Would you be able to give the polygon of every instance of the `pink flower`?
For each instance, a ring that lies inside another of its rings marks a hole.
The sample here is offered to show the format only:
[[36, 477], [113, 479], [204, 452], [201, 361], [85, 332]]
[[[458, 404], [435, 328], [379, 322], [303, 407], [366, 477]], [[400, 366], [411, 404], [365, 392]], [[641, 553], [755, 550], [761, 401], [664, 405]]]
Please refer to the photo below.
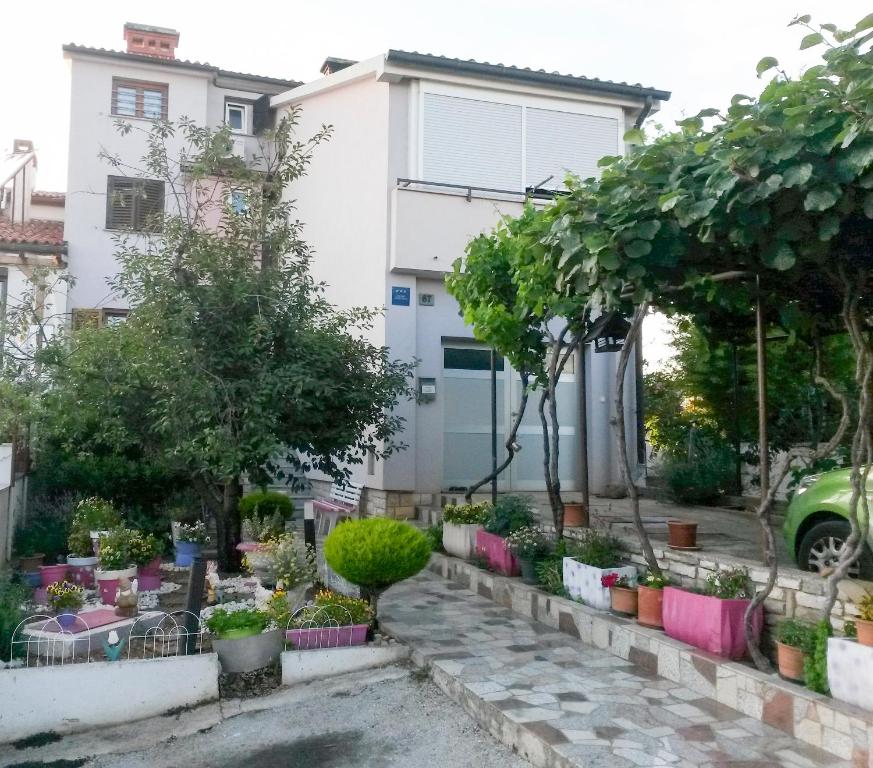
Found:
[[607, 588], [611, 588], [616, 585], [619, 580], [619, 574], [613, 572], [605, 574], [601, 577], [601, 581], [602, 587]]

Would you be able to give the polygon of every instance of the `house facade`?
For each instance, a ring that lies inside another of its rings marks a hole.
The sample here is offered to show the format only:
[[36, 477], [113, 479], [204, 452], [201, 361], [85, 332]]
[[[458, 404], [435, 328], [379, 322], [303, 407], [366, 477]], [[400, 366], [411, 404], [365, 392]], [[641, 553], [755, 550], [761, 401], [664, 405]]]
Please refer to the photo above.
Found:
[[[456, 492], [488, 473], [491, 465], [490, 351], [476, 341], [444, 287], [444, 277], [471, 238], [494, 227], [502, 215], [518, 215], [532, 189], [538, 198], [561, 189], [568, 170], [582, 177], [595, 176], [600, 157], [624, 153], [623, 134], [657, 108], [671, 94], [651, 88], [393, 50], [365, 61], [325, 60], [322, 78], [273, 97], [270, 103], [280, 114], [298, 104], [302, 109], [299, 131], [304, 138], [326, 123], [335, 127], [331, 140], [316, 151], [308, 174], [288, 192], [297, 204], [307, 240], [315, 248], [314, 275], [329, 284], [328, 295], [338, 306], [385, 306], [385, 315], [372, 331], [372, 341], [389, 346], [395, 358], [416, 359], [419, 402], [400, 406], [406, 422], [402, 439], [409, 447], [383, 462], [364, 462], [353, 478], [367, 486], [365, 508], [376, 514], [412, 516], [415, 505], [436, 503], [438, 494]], [[585, 352], [585, 388], [578, 379], [581, 359], [572, 360], [558, 385], [560, 476], [568, 498], [581, 489], [581, 408], [587, 418], [588, 475], [590, 491], [596, 494], [621, 481], [611, 421], [617, 353], [595, 354], [589, 345]], [[504, 491], [544, 491], [541, 428], [535, 406], [525, 414], [517, 440], [521, 450], [499, 484]], [[504, 359], [498, 359], [496, 389], [499, 454], [519, 401], [520, 377]], [[631, 369], [626, 384], [628, 435], [638, 433], [639, 413], [635, 399], [637, 374]], [[644, 458], [631, 440], [632, 464]]]
[[0, 357], [14, 369], [26, 368], [35, 349], [66, 323], [68, 283], [67, 278], [67, 246], [64, 240], [65, 197], [63, 193], [39, 191], [36, 187], [38, 164], [33, 144], [28, 140], [16, 140], [10, 154], [0, 160]]
[[[300, 84], [296, 81], [233, 72], [207, 64], [179, 59], [176, 54], [180, 33], [172, 29], [129, 23], [124, 26], [125, 51], [116, 51], [73, 44], [63, 45], [71, 82], [68, 179], [65, 236], [69, 246], [69, 268], [76, 281], [70, 291], [70, 307], [75, 321], [112, 322], [126, 315], [127, 305], [112, 289], [111, 282], [119, 270], [114, 254], [116, 234], [145, 227], [149, 214], [163, 209], [170, 193], [161, 180], [141, 179], [149, 129], [155, 118], [177, 122], [184, 117], [201, 126], [217, 127], [228, 123], [233, 134], [233, 152], [250, 160], [258, 151], [258, 136], [270, 123], [269, 97]], [[170, 157], [178, 156], [183, 140], [179, 137], [167, 141]], [[125, 135], [118, 131], [119, 120], [131, 128]], [[117, 166], [107, 161], [106, 156], [118, 158]]]
[[[338, 307], [385, 306], [385, 313], [371, 331], [371, 341], [389, 347], [394, 358], [419, 361], [416, 374], [420, 400], [399, 406], [406, 425], [400, 440], [409, 447], [380, 463], [370, 458], [354, 468], [354, 480], [365, 484], [364, 509], [377, 515], [412, 516], [416, 503], [434, 504], [442, 492], [456, 492], [486, 474], [491, 464], [491, 407], [490, 352], [475, 340], [444, 287], [443, 278], [473, 236], [493, 228], [501, 216], [518, 214], [530, 193], [540, 205], [561, 188], [567, 171], [583, 177], [596, 175], [600, 157], [624, 153], [623, 134], [659, 107], [670, 94], [653, 88], [393, 50], [362, 62], [328, 58], [319, 79], [309, 83], [237, 73], [176, 57], [179, 33], [166, 28], [126, 24], [124, 52], [65, 44], [71, 79], [70, 143], [65, 233], [69, 270], [75, 280], [68, 299], [74, 322], [110, 323], [123, 317], [128, 309], [110, 285], [118, 270], [114, 252], [117, 233], [144, 228], [148, 215], [170, 203], [161, 180], [138, 178], [152, 120], [188, 118], [200, 126], [230, 125], [236, 153], [248, 159], [258, 151], [259, 133], [297, 105], [302, 108], [298, 132], [304, 139], [330, 123], [334, 135], [316, 150], [308, 173], [289, 189], [314, 252], [313, 275], [328, 284], [328, 296]], [[569, 496], [581, 489], [581, 416], [586, 409], [589, 489], [596, 494], [619, 482], [618, 458], [610, 425], [617, 354], [598, 354], [586, 349], [584, 389], [579, 378], [582, 359], [571, 360], [558, 386], [562, 483]], [[541, 429], [535, 407], [528, 409], [517, 439], [522, 449], [499, 483], [503, 491], [543, 491]], [[520, 396], [520, 378], [505, 360], [497, 360], [497, 429], [500, 454]], [[629, 436], [638, 431], [638, 409], [631, 404], [625, 414]], [[633, 405], [637, 376], [631, 370], [625, 387]], [[124, 136], [118, 131], [118, 120], [132, 127]]]

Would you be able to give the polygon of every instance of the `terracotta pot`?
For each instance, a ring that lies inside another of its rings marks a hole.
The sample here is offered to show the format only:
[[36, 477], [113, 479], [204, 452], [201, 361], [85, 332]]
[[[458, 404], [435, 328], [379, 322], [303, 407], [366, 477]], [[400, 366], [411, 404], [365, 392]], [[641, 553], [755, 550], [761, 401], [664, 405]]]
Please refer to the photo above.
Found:
[[638, 594], [636, 589], [615, 586], [610, 588], [612, 611], [631, 616], [636, 616], [638, 608]]
[[653, 628], [663, 629], [662, 612], [663, 590], [641, 585], [638, 588], [638, 608], [637, 621], [640, 625]]
[[802, 649], [777, 642], [777, 658], [779, 674], [786, 679], [800, 682], [804, 682], [804, 654]]
[[859, 644], [867, 646], [873, 646], [873, 621], [859, 619], [855, 619], [857, 634], [857, 640]]
[[667, 522], [669, 534], [668, 543], [670, 547], [687, 548], [692, 548], [696, 546], [696, 540], [698, 523], [692, 522], [671, 520]]
[[589, 518], [588, 511], [585, 505], [581, 503], [566, 503], [564, 506], [564, 527], [589, 527]]

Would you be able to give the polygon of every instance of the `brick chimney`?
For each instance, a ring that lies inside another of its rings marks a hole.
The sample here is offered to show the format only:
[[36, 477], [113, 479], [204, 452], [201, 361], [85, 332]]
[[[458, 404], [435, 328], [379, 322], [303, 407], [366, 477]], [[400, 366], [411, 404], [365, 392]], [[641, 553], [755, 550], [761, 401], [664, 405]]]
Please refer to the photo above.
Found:
[[175, 50], [178, 45], [180, 33], [172, 29], [132, 23], [128, 22], [124, 26], [124, 36], [127, 46], [127, 53], [146, 55], [167, 59], [175, 59]]

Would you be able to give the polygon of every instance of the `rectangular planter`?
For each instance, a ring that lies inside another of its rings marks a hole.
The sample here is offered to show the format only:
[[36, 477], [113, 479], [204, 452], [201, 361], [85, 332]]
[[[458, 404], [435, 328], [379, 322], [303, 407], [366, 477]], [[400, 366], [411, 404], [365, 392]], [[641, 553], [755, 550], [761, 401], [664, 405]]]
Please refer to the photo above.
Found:
[[828, 639], [827, 660], [828, 683], [833, 698], [869, 711], [873, 711], [873, 647], [859, 644], [855, 640], [833, 637]]
[[[740, 659], [746, 654], [747, 648], [743, 628], [745, 612], [750, 601], [746, 599], [725, 599], [693, 593], [673, 587], [664, 587], [663, 616], [664, 630], [668, 636], [714, 654], [733, 659]], [[763, 620], [763, 606], [760, 606], [753, 619], [753, 626], [756, 636], [760, 637]]]
[[489, 569], [506, 576], [517, 576], [522, 573], [518, 561], [506, 547], [505, 540], [499, 536], [480, 529], [476, 533], [476, 551], [478, 555], [486, 559]]
[[601, 577], [607, 574], [614, 573], [634, 581], [638, 575], [635, 566], [620, 566], [602, 569], [579, 562], [571, 557], [564, 557], [563, 562], [563, 582], [565, 588], [571, 596], [592, 607], [603, 610], [609, 610], [611, 603], [609, 589], [602, 586]]
[[292, 643], [295, 649], [301, 650], [321, 648], [332, 648], [363, 645], [366, 641], [368, 626], [367, 624], [336, 627], [303, 628], [287, 630], [285, 634], [286, 640]]
[[476, 540], [477, 532], [483, 528], [478, 523], [468, 524], [462, 524], [444, 523], [443, 530], [443, 546], [448, 554], [467, 560], [471, 559], [476, 547]]

